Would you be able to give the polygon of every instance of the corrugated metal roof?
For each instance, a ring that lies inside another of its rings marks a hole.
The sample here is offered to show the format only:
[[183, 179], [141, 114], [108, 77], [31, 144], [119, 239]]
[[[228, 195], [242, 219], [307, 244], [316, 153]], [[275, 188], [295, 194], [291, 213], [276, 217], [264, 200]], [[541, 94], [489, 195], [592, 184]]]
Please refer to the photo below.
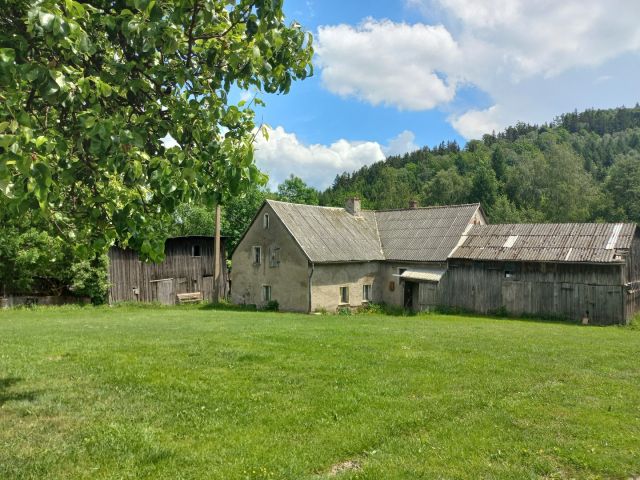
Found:
[[621, 254], [630, 250], [635, 231], [635, 224], [510, 224], [474, 226], [467, 232], [461, 246], [456, 249], [451, 258], [482, 260], [562, 262], [574, 263], [578, 262], [601, 263], [622, 262]]
[[439, 282], [446, 272], [446, 270], [442, 269], [410, 269], [403, 272], [400, 276], [400, 278], [408, 280], [412, 280], [434, 282]]
[[375, 212], [382, 247], [387, 260], [418, 261], [427, 261], [432, 262], [445, 261], [458, 244], [460, 239], [472, 218], [479, 208], [479, 204], [464, 205], [381, 211]]
[[271, 200], [267, 200], [268, 203], [299, 244], [310, 260], [314, 262], [346, 262], [385, 260], [380, 244], [374, 212], [370, 211], [362, 211], [360, 216], [352, 215], [342, 208], [324, 207], [296, 204]]

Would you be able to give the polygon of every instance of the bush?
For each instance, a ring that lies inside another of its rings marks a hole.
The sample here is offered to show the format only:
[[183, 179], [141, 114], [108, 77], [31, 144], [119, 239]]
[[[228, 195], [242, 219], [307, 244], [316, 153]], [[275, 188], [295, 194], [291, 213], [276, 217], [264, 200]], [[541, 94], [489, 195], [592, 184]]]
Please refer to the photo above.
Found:
[[368, 303], [364, 304], [357, 309], [358, 314], [385, 314], [385, 304]]
[[352, 312], [350, 308], [348, 307], [339, 307], [337, 310], [337, 314], [339, 315], [343, 315], [348, 316], [352, 315]]
[[92, 260], [83, 260], [72, 264], [71, 269], [72, 278], [70, 288], [74, 295], [90, 298], [92, 303], [96, 305], [105, 303], [109, 289], [108, 274], [108, 257], [105, 255], [98, 255]]
[[278, 311], [279, 309], [279, 302], [276, 300], [270, 300], [266, 305], [263, 310], [268, 311]]

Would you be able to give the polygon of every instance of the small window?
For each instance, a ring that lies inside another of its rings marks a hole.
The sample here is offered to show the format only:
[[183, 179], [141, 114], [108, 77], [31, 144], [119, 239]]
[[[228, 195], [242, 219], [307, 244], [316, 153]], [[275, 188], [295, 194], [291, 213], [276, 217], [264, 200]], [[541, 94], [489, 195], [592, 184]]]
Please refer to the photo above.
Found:
[[398, 274], [401, 275], [408, 270], [405, 268], [398, 268]]
[[504, 277], [505, 279], [514, 280], [518, 280], [518, 269], [516, 265], [514, 264], [505, 264], [504, 271]]
[[262, 295], [263, 301], [268, 302], [272, 300], [271, 293], [271, 286], [269, 285], [264, 285], [262, 288]]
[[259, 246], [254, 246], [253, 249], [253, 262], [256, 266], [261, 264], [262, 256], [261, 247]]
[[340, 303], [343, 304], [348, 304], [349, 302], [349, 287], [340, 287]]
[[265, 213], [263, 217], [263, 228], [265, 229], [269, 229], [269, 214], [267, 213]]
[[280, 263], [280, 249], [281, 248], [272, 246], [271, 248], [270, 246], [270, 267], [278, 267]]
[[200, 245], [192, 245], [192, 257], [201, 257], [201, 249]]
[[372, 285], [363, 285], [363, 302], [370, 302], [372, 298], [371, 295], [372, 289]]

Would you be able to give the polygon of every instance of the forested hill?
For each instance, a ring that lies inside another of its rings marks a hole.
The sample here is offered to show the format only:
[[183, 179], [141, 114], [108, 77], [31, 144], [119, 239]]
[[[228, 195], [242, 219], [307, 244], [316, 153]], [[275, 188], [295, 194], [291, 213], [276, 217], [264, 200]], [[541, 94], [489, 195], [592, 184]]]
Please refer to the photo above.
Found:
[[422, 206], [481, 202], [492, 223], [517, 222], [556, 222], [631, 221], [640, 223], [640, 105], [635, 107], [567, 113], [544, 125], [531, 125], [520, 123], [498, 134], [485, 135], [482, 140], [471, 141], [462, 149], [454, 142], [444, 143], [435, 148], [425, 148], [400, 156], [394, 156], [356, 171], [337, 176], [332, 187], [320, 194], [320, 202], [325, 205], [343, 205], [346, 197], [354, 195], [360, 196], [366, 209], [380, 209], [405, 207], [411, 199], [417, 199]]

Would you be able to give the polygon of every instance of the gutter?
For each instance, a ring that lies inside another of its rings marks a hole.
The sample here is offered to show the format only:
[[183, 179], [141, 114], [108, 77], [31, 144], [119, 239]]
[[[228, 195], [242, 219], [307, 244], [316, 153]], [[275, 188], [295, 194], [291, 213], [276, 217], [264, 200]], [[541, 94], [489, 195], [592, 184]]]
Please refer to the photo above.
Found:
[[308, 280], [308, 313], [312, 313], [312, 279], [314, 272], [314, 262], [309, 261], [311, 268]]

